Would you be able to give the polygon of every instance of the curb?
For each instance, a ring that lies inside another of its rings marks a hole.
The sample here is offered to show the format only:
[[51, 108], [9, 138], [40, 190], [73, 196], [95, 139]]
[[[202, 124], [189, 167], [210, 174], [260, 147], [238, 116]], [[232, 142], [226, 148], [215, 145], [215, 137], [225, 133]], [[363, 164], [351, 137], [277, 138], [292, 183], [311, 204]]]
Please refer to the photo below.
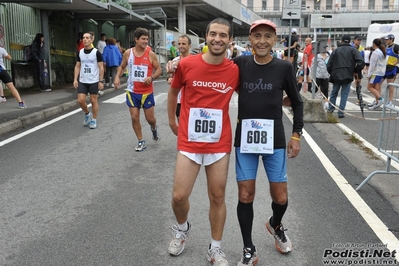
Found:
[[[19, 129], [25, 128], [33, 124], [53, 117], [61, 114], [74, 108], [78, 107], [77, 100], [73, 100], [62, 104], [39, 111], [20, 117], [16, 119], [10, 120], [0, 124], [0, 135], [6, 134], [15, 131]], [[103, 95], [105, 95], [114, 91], [115, 91], [115, 88], [110, 88], [103, 90]], [[118, 90], [123, 89], [128, 85], [123, 83]], [[89, 100], [89, 95], [86, 99]], [[98, 96], [101, 97], [103, 96]]]

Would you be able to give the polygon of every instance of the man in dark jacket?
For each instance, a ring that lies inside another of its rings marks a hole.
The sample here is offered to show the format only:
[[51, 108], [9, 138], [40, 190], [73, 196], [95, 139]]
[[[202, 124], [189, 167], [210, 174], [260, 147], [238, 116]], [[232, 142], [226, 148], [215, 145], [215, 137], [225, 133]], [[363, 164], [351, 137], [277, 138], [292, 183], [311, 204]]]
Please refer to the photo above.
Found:
[[364, 59], [360, 54], [358, 50], [354, 48], [350, 45], [350, 39], [351, 39], [349, 35], [343, 35], [341, 43], [337, 49], [335, 49], [331, 55], [327, 65], [327, 69], [330, 74], [330, 80], [333, 84], [333, 89], [330, 96], [330, 102], [328, 110], [329, 113], [333, 113], [335, 109], [336, 99], [339, 91], [342, 87], [341, 94], [341, 99], [338, 112], [338, 118], [344, 118], [344, 111], [350, 90], [351, 82], [353, 81], [355, 72], [362, 70], [365, 65]]
[[52, 90], [46, 86], [47, 65], [46, 64], [45, 60], [44, 47], [44, 35], [41, 33], [37, 33], [34, 40], [32, 44], [32, 59], [35, 71], [35, 75], [39, 84], [40, 88], [42, 92], [48, 92]]

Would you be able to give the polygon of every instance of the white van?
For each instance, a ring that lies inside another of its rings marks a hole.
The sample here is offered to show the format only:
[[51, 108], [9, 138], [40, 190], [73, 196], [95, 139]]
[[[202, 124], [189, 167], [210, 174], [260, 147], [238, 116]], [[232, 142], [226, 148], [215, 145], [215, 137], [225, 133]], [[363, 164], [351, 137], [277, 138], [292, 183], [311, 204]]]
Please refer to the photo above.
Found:
[[369, 26], [368, 31], [366, 45], [366, 47], [371, 47], [374, 39], [384, 37], [389, 34], [393, 34], [394, 35], [396, 40], [399, 40], [399, 23], [385, 24], [374, 23]]

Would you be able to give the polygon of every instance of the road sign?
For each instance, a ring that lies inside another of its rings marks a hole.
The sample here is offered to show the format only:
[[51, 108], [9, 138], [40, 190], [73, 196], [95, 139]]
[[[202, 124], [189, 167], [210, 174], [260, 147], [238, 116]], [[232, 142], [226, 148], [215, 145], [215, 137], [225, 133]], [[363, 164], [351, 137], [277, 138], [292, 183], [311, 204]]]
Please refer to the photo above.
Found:
[[283, 0], [283, 8], [282, 19], [300, 19], [301, 17], [301, 0]]

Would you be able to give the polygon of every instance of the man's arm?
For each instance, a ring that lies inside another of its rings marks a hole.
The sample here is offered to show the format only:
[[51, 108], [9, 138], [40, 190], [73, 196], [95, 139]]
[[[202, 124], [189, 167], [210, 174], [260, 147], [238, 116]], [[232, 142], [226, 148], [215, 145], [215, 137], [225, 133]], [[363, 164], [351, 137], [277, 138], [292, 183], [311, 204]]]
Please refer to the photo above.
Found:
[[168, 94], [167, 105], [168, 117], [169, 125], [173, 133], [177, 136], [178, 134], [178, 125], [176, 121], [176, 111], [178, 92], [179, 94], [180, 89], [178, 89], [170, 87]]
[[76, 90], [78, 86], [78, 81], [77, 81], [80, 71], [81, 64], [80, 61], [77, 61], [74, 69], [74, 78], [73, 85]]
[[124, 54], [123, 53], [122, 61], [120, 65], [117, 69], [117, 71], [116, 75], [114, 79], [114, 85], [115, 89], [118, 89], [120, 85], [120, 78], [125, 71], [125, 70], [127, 66], [128, 59], [130, 55], [131, 49], [127, 49], [129, 50], [126, 50]]
[[356, 49], [352, 49], [353, 51], [355, 62], [356, 69], [357, 71], [361, 71], [364, 67], [365, 65], [364, 59], [361, 55], [359, 51]]

